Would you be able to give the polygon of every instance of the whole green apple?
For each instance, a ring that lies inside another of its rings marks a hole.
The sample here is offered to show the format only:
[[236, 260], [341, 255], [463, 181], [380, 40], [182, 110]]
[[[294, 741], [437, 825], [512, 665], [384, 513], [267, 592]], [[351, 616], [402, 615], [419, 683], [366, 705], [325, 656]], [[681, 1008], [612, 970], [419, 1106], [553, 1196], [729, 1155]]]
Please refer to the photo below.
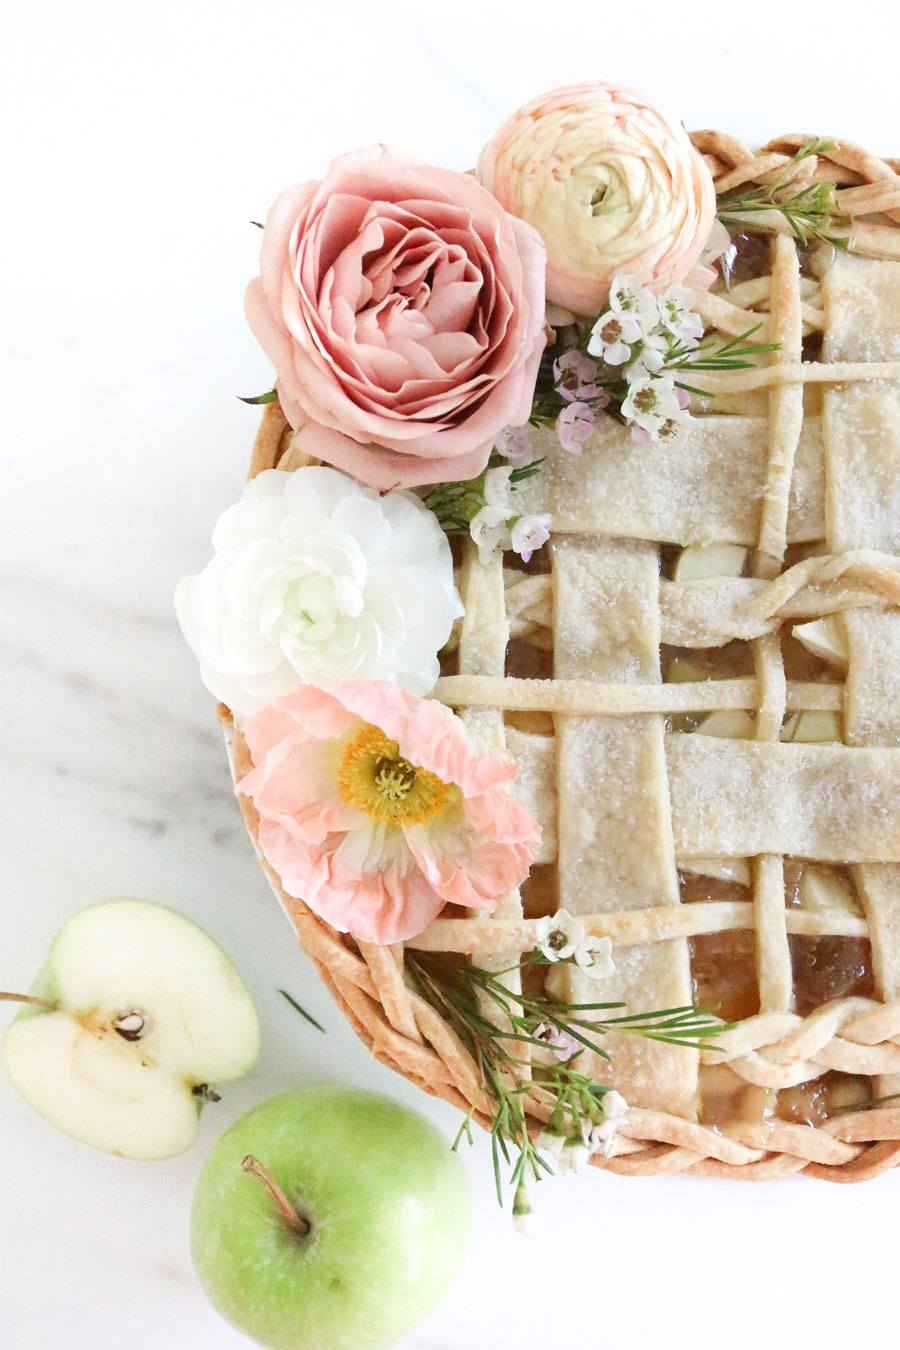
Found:
[[379, 1350], [393, 1345], [432, 1311], [448, 1288], [464, 1254], [471, 1225], [470, 1197], [463, 1165], [438, 1131], [416, 1113], [371, 1092], [337, 1088], [309, 1088], [268, 1100], [235, 1123], [216, 1144], [198, 1180], [192, 1215], [192, 1247], [195, 1266], [209, 1299], [227, 1320], [271, 1350]]

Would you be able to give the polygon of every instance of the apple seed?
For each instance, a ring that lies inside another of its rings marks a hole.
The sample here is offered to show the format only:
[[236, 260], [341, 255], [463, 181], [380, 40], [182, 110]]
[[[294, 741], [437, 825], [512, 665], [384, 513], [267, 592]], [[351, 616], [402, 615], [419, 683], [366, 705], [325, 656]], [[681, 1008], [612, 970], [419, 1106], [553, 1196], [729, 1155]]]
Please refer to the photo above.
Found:
[[136, 1010], [117, 1017], [112, 1024], [114, 1030], [125, 1040], [131, 1042], [137, 1041], [144, 1033], [146, 1026], [144, 1015]]

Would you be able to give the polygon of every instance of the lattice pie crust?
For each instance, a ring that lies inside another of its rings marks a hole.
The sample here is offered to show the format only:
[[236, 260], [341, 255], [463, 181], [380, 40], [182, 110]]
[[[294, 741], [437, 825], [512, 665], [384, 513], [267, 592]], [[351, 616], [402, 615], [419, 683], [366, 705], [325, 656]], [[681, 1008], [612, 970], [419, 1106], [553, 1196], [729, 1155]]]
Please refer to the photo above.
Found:
[[[637, 1011], [712, 999], [737, 1026], [720, 1039], [721, 1050], [703, 1052], [621, 1037], [612, 1047], [614, 1080], [632, 1106], [611, 1158], [593, 1161], [619, 1174], [692, 1173], [768, 1179], [796, 1172], [844, 1182], [872, 1177], [900, 1162], [900, 1108], [868, 1105], [900, 1087], [900, 561], [900, 166], [841, 142], [809, 169], [836, 183], [840, 208], [853, 219], [850, 250], [801, 249], [779, 218], [769, 239], [745, 241], [733, 285], [695, 298], [709, 331], [732, 337], [762, 321], [780, 349], [758, 370], [703, 376], [715, 404], [700, 400], [686, 446], [639, 445], [611, 418], [579, 457], [564, 455], [551, 431], [534, 432], [548, 463], [519, 490], [523, 511], [550, 511], [553, 536], [549, 571], [482, 566], [470, 547], [461, 561], [460, 586], [466, 608], [451, 672], [435, 690], [481, 737], [509, 748], [523, 766], [516, 790], [544, 827], [543, 855], [523, 891], [508, 896], [491, 917], [442, 916], [411, 946], [468, 955], [485, 967], [506, 968], [534, 945], [535, 917], [563, 905], [616, 947], [616, 972], [603, 991]], [[404, 948], [374, 948], [344, 938], [283, 892], [267, 868], [274, 888], [339, 1004], [378, 1058], [485, 1122], [492, 1111], [466, 1047], [404, 978]], [[806, 137], [785, 136], [756, 152], [718, 132], [694, 135], [722, 193], [774, 179]], [[678, 579], [671, 562], [683, 548], [724, 543], [748, 550], [741, 574]], [[250, 470], [304, 463], [276, 404], [268, 407]], [[223, 707], [236, 772], [248, 768], [247, 749]], [[571, 996], [597, 992], [568, 968], [555, 978]], [[547, 1093], [536, 1085], [528, 1098], [536, 1129], [548, 1113]], [[809, 719], [818, 712], [815, 740], [794, 739]], [[255, 809], [243, 798], [248, 828], [256, 836]]]

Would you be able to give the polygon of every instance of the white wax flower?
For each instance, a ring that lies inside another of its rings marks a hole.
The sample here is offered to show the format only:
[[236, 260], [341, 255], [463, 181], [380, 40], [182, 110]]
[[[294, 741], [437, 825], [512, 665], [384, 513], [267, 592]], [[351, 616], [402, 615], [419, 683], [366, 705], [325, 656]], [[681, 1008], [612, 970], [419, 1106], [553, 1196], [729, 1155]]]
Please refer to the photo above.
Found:
[[539, 1152], [550, 1155], [558, 1161], [566, 1142], [566, 1136], [549, 1128], [540, 1132], [536, 1141], [536, 1147]]
[[594, 1123], [583, 1133], [586, 1145], [591, 1155], [600, 1152], [606, 1157], [610, 1156], [617, 1133], [628, 1110], [628, 1103], [622, 1095], [614, 1090], [610, 1090], [603, 1095], [601, 1103], [603, 1119]]
[[532, 1032], [533, 1039], [541, 1042], [558, 1062], [566, 1062], [580, 1052], [582, 1047], [580, 1042], [566, 1030], [562, 1029], [551, 1023], [540, 1023]]
[[577, 1173], [583, 1171], [588, 1165], [593, 1152], [589, 1144], [576, 1137], [570, 1137], [566, 1141], [558, 1160], [560, 1173], [573, 1172]]
[[612, 942], [608, 936], [598, 938], [588, 934], [576, 947], [573, 957], [574, 962], [584, 975], [595, 980], [601, 980], [611, 975], [616, 970], [612, 954]]
[[653, 292], [641, 284], [635, 277], [619, 273], [612, 280], [609, 298], [610, 312], [621, 317], [628, 315], [637, 321], [640, 333], [648, 336], [659, 322], [659, 311], [657, 299]]
[[451, 552], [445, 535], [432, 512], [408, 492], [378, 493], [333, 468], [310, 466], [291, 473], [271, 469], [256, 476], [246, 487], [240, 500], [222, 514], [212, 534], [214, 556], [200, 574], [182, 579], [175, 592], [176, 612], [186, 639], [200, 661], [202, 678], [210, 691], [236, 713], [247, 715], [301, 683], [332, 683], [353, 680], [394, 680], [418, 695], [429, 693], [438, 675], [438, 654], [462, 609], [454, 584]]
[[537, 1222], [530, 1205], [526, 1201], [526, 1206], [519, 1202], [513, 1211], [512, 1220], [514, 1229], [521, 1237], [533, 1237], [537, 1231]]
[[484, 492], [484, 504], [470, 521], [470, 536], [478, 547], [480, 561], [485, 566], [490, 563], [498, 551], [508, 547], [510, 539], [508, 521], [511, 511], [508, 494], [512, 469], [509, 465], [489, 469], [485, 475]]
[[703, 322], [699, 315], [689, 307], [693, 302], [693, 293], [687, 288], [680, 286], [673, 286], [658, 298], [660, 325], [685, 347], [695, 348], [703, 336], [704, 328]]
[[622, 413], [630, 421], [648, 433], [654, 439], [666, 439], [668, 426], [679, 427], [685, 419], [685, 410], [681, 408], [676, 395], [674, 380], [671, 375], [665, 374], [655, 377], [635, 379], [630, 385], [628, 394], [622, 404]]
[[535, 926], [536, 945], [547, 961], [552, 963], [571, 960], [587, 936], [584, 924], [562, 907], [552, 916], [545, 916], [539, 919]]
[[645, 334], [637, 314], [610, 310], [598, 318], [593, 326], [587, 348], [588, 353], [611, 366], [623, 365], [631, 359], [631, 345], [642, 340]]
[[618, 1091], [611, 1089], [604, 1094], [602, 1100], [602, 1108], [606, 1120], [621, 1120], [628, 1111], [628, 1104], [625, 1098]]
[[634, 359], [622, 372], [626, 381], [630, 385], [636, 380], [641, 380], [659, 374], [664, 365], [666, 357], [666, 341], [660, 334], [651, 334], [646, 339], [636, 354]]
[[511, 529], [510, 542], [512, 550], [519, 555], [526, 564], [530, 561], [533, 553], [546, 543], [550, 534], [550, 515], [546, 513], [536, 513], [521, 516], [514, 519]]
[[508, 508], [504, 506], [486, 505], [479, 509], [470, 524], [470, 534], [479, 551], [479, 561], [486, 567], [494, 558], [499, 550], [504, 550], [509, 540], [509, 532], [507, 524]]

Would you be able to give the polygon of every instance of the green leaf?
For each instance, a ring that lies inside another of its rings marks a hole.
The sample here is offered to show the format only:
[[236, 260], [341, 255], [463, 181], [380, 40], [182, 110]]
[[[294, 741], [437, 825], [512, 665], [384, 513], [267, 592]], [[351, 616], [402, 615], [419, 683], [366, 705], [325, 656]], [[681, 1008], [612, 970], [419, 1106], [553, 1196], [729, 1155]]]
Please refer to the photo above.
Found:
[[310, 1024], [324, 1034], [327, 1034], [326, 1029], [309, 1013], [284, 989], [277, 990], [293, 1008]]
[[237, 396], [241, 402], [251, 405], [265, 405], [277, 401], [277, 390], [274, 388], [266, 392], [255, 396]]

